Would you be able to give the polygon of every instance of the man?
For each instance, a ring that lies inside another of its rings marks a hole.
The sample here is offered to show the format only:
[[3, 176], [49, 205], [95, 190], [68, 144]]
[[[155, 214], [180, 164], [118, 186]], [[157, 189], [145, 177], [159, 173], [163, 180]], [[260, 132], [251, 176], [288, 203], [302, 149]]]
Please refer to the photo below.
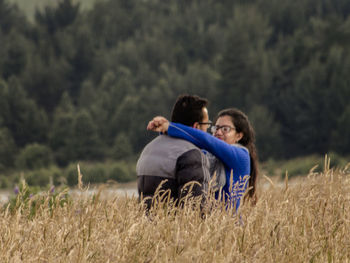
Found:
[[[203, 195], [207, 187], [209, 180], [209, 164], [207, 158], [198, 147], [187, 141], [180, 139], [170, 137], [162, 134], [153, 140], [144, 148], [138, 161], [136, 169], [138, 180], [138, 190], [140, 198], [144, 198], [148, 209], [151, 207], [153, 197], [159, 185], [162, 183], [161, 190], [165, 191], [170, 190], [170, 197], [177, 202], [183, 197], [188, 194], [195, 197]], [[210, 124], [207, 109], [208, 100], [196, 96], [188, 95], [183, 95], [178, 97], [172, 111], [171, 121], [206, 131]], [[184, 187], [188, 182], [195, 182], [192, 188]]]

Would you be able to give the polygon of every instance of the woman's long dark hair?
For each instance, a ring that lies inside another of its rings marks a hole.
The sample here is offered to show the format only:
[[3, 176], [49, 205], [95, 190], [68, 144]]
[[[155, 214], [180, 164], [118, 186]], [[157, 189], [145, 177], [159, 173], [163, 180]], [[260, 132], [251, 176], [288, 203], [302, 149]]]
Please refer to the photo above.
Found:
[[217, 118], [225, 116], [231, 117], [232, 122], [235, 126], [237, 133], [242, 132], [243, 136], [238, 143], [245, 147], [249, 150], [250, 158], [250, 166], [249, 189], [246, 197], [250, 198], [253, 204], [255, 204], [257, 200], [256, 191], [256, 183], [258, 175], [258, 159], [257, 152], [255, 144], [255, 134], [254, 130], [249, 121], [247, 116], [241, 111], [237, 109], [233, 108], [229, 108], [221, 111], [218, 113]]

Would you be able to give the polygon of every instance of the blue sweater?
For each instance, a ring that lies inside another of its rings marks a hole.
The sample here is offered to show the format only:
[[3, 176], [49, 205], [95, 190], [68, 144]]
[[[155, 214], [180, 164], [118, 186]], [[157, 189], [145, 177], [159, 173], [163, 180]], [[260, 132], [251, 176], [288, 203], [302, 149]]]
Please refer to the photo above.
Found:
[[197, 129], [191, 128], [191, 127], [176, 123], [170, 123], [168, 130], [168, 135], [174, 137], [184, 139], [191, 142], [200, 148], [209, 151], [222, 161], [225, 167], [226, 179], [226, 183], [223, 189], [224, 199], [230, 203], [227, 204], [233, 205], [237, 210], [240, 204], [241, 199], [247, 187], [250, 173], [250, 157], [247, 149], [238, 145], [231, 145], [207, 133]]

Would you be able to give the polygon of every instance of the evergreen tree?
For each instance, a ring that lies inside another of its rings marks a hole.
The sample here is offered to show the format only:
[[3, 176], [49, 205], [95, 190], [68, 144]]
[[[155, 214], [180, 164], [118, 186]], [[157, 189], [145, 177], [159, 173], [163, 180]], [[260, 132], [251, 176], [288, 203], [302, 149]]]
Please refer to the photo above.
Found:
[[103, 145], [98, 135], [97, 127], [90, 115], [87, 111], [83, 110], [78, 112], [74, 122], [73, 131], [73, 147], [76, 160], [96, 160], [103, 159], [104, 157]]
[[119, 133], [115, 138], [114, 145], [113, 143], [112, 153], [111, 157], [116, 160], [124, 160], [130, 157], [133, 153], [132, 147], [128, 137], [126, 134], [122, 133]]
[[37, 9], [35, 15], [35, 19], [37, 23], [45, 28], [50, 35], [54, 35], [57, 31], [66, 27], [70, 25], [77, 19], [79, 12], [79, 8], [80, 4], [78, 3], [74, 4], [72, 0], [63, 0], [59, 1], [57, 7], [47, 6], [44, 8], [44, 12]]
[[74, 146], [74, 128], [75, 118], [74, 113], [75, 111], [68, 93], [64, 93], [54, 115], [52, 127], [50, 134], [49, 144], [54, 153], [54, 158], [59, 166], [66, 166], [70, 162], [74, 161], [76, 156]]
[[69, 87], [69, 82], [67, 78], [68, 73], [71, 69], [67, 61], [63, 58], [59, 59], [54, 57], [50, 51], [47, 58], [42, 59], [41, 56], [35, 55], [31, 56], [31, 63], [27, 65], [25, 72], [22, 77], [23, 85], [26, 89], [29, 95], [34, 99], [37, 104], [51, 114], [59, 102], [63, 92]]
[[[29, 23], [15, 5], [5, 0], [0, 0], [0, 147], [7, 145], [16, 152], [33, 143], [50, 147], [58, 164], [65, 165], [72, 161], [102, 159], [115, 153], [114, 159], [140, 151], [147, 142], [156, 135], [144, 130], [149, 119], [160, 114], [169, 117], [172, 105], [179, 94], [194, 93], [208, 98], [211, 118], [219, 109], [236, 106], [248, 114], [256, 130], [257, 145], [262, 161], [271, 157], [281, 158], [314, 153], [323, 154], [331, 149], [349, 155], [347, 142], [343, 133], [348, 125], [347, 109], [350, 98], [350, 2], [346, 0], [236, 0], [179, 0], [161, 1], [113, 0], [97, 1], [92, 9], [86, 11], [74, 0], [62, 0], [37, 11], [33, 23]], [[13, 153], [9, 153], [8, 159], [2, 161], [2, 167], [13, 165]]]
[[337, 126], [333, 127], [331, 135], [331, 150], [333, 150], [341, 154], [349, 155], [350, 139], [349, 135], [350, 133], [350, 106], [348, 105], [342, 115], [338, 118], [337, 122]]
[[4, 169], [9, 167], [13, 167], [15, 158], [15, 155], [17, 151], [17, 148], [15, 143], [12, 137], [10, 132], [7, 128], [1, 127], [0, 130], [0, 171]]
[[261, 161], [265, 161], [269, 159], [278, 158], [286, 149], [282, 145], [282, 138], [280, 132], [280, 123], [276, 122], [271, 112], [269, 112], [267, 108], [261, 105], [256, 105], [250, 110], [248, 114], [250, 121], [253, 125], [254, 130], [256, 135], [256, 146], [258, 150], [258, 156]]
[[3, 125], [9, 129], [16, 143], [19, 147], [23, 147], [25, 144], [33, 142], [46, 142], [47, 138], [48, 124], [47, 114], [42, 110], [38, 108], [34, 101], [29, 98], [17, 79], [15, 78], [11, 78], [8, 84], [0, 83], [0, 97], [3, 101], [0, 106], [0, 114], [3, 120]]
[[27, 50], [29, 45], [28, 42], [24, 36], [13, 30], [8, 36], [4, 44], [4, 50], [3, 52], [4, 56], [2, 59], [2, 65], [0, 69], [2, 68], [2, 75], [5, 80], [12, 76], [20, 76], [25, 68], [26, 67], [28, 52]]
[[0, 0], [0, 35], [2, 34], [1, 33], [5, 35], [9, 34], [12, 30], [16, 29], [21, 32], [25, 31], [28, 27], [28, 24], [26, 19], [24, 15], [19, 10], [17, 6], [11, 3], [7, 0]]
[[234, 106], [239, 108], [245, 110], [253, 104], [262, 102], [267, 88], [270, 83], [265, 83], [263, 74], [267, 70], [263, 68], [266, 64], [265, 46], [269, 39], [271, 31], [265, 19], [255, 8], [249, 7], [238, 7], [234, 10], [233, 17], [228, 23], [227, 37], [225, 49], [220, 66], [221, 79], [219, 81], [218, 86], [219, 90], [215, 102], [220, 104], [224, 107], [230, 107]]

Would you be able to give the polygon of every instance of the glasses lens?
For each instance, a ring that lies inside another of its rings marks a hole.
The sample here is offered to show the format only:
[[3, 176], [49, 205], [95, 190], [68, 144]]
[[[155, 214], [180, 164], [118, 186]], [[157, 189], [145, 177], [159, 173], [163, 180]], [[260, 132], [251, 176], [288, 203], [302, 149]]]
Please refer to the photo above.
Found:
[[228, 126], [217, 126], [215, 125], [211, 127], [211, 130], [212, 134], [215, 134], [218, 130], [222, 130], [220, 131], [224, 134], [228, 133], [233, 129], [235, 128]]
[[226, 133], [230, 132], [231, 128], [232, 127], [226, 126], [222, 127], [221, 128], [222, 132], [225, 133]]

